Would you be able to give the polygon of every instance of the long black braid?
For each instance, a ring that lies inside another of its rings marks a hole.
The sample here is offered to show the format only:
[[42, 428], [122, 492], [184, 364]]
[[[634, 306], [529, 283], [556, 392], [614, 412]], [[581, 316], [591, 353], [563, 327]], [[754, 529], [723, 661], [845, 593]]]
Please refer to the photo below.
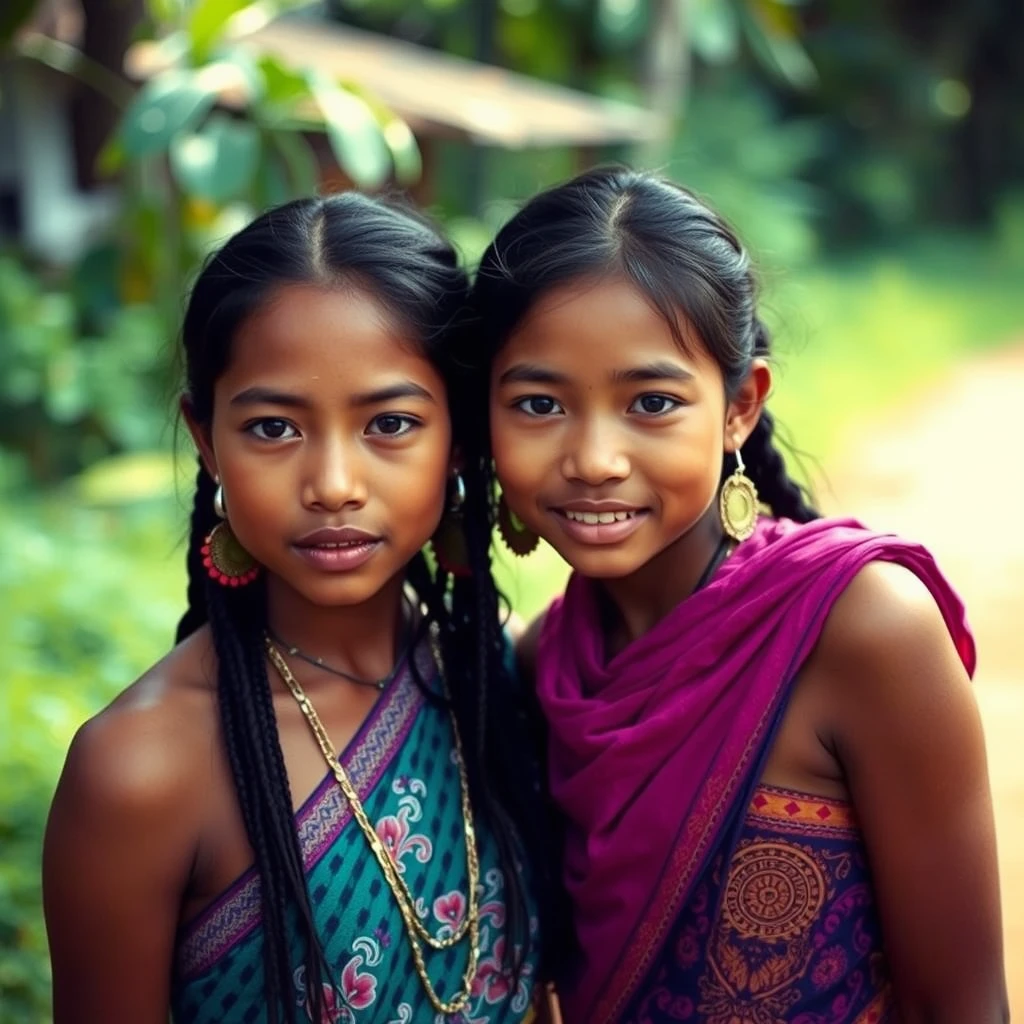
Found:
[[[744, 459], [750, 477], [758, 490], [759, 498], [769, 506], [775, 516], [789, 518], [798, 522], [807, 522], [820, 517], [810, 501], [806, 490], [789, 476], [782, 453], [774, 441], [775, 423], [774, 418], [767, 408], [763, 408], [758, 421], [743, 447]], [[772, 356], [770, 334], [761, 320], [755, 317], [754, 357], [768, 358]]]
[[[213, 255], [194, 285], [183, 329], [187, 371], [186, 402], [192, 419], [204, 430], [212, 423], [214, 384], [227, 365], [235, 332], [284, 283], [367, 286], [384, 306], [422, 342], [425, 355], [438, 366], [451, 391], [460, 377], [455, 341], [468, 304], [468, 280], [451, 246], [422, 217], [386, 201], [350, 194], [298, 201], [265, 213]], [[305, 1016], [294, 997], [300, 971], [312, 1020], [323, 1019], [325, 983], [333, 983], [311, 908], [265, 659], [266, 597], [262, 582], [231, 590], [207, 578], [199, 548], [218, 520], [213, 509], [214, 481], [200, 465], [191, 522], [188, 561], [188, 607], [176, 631], [179, 642], [208, 623], [217, 657], [217, 695], [224, 745], [260, 882], [265, 996], [270, 1022], [292, 1024]], [[528, 866], [534, 849], [528, 790], [536, 773], [528, 746], [515, 747], [515, 730], [497, 727], [496, 716], [516, 707], [517, 699], [504, 660], [497, 593], [488, 570], [492, 518], [485, 478], [467, 471], [468, 496], [463, 516], [472, 572], [471, 584], [453, 586], [445, 573], [432, 570], [422, 553], [408, 566], [407, 580], [426, 610], [421, 628], [439, 627], [443, 666], [462, 737], [474, 811], [495, 836], [506, 883], [508, 949], [517, 968], [531, 945], [526, 879], [540, 874]], [[453, 416], [453, 439], [459, 446], [459, 421]]]
[[317, 1021], [323, 1008], [322, 984], [327, 964], [313, 922], [297, 835], [293, 822], [292, 799], [282, 755], [262, 639], [266, 624], [265, 588], [260, 580], [246, 588], [228, 589], [208, 578], [199, 553], [205, 538], [219, 520], [213, 510], [215, 483], [200, 462], [191, 523], [188, 559], [188, 608], [178, 625], [176, 640], [181, 641], [208, 621], [218, 662], [217, 694], [223, 740], [245, 825], [259, 871], [265, 983], [269, 1021], [294, 1020], [294, 970], [286, 941], [296, 917], [306, 947], [302, 959], [312, 1018]]

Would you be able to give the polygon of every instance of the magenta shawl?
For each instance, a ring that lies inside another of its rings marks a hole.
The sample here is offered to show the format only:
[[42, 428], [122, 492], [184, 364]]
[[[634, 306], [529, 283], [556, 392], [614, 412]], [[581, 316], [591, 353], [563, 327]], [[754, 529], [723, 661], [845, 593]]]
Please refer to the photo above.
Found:
[[565, 874], [582, 951], [580, 970], [562, 989], [566, 1024], [603, 1024], [617, 1019], [635, 992], [707, 862], [724, 838], [731, 812], [746, 795], [792, 681], [817, 640], [833, 602], [858, 571], [871, 561], [897, 562], [914, 572], [931, 590], [969, 673], [974, 671], [974, 648], [962, 605], [924, 548], [890, 535], [873, 534], [853, 521], [821, 520], [805, 525], [766, 518], [723, 564], [709, 585], [679, 604], [667, 617], [606, 664], [594, 583], [575, 575], [547, 614], [538, 649], [537, 688], [550, 729], [550, 771], [553, 796], [568, 820]]

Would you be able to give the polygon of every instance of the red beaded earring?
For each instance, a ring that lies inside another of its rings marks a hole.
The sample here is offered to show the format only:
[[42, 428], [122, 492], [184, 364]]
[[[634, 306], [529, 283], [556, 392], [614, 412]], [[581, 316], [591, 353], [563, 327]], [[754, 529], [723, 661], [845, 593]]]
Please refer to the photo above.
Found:
[[223, 520], [216, 525], [206, 538], [201, 550], [203, 564], [210, 578], [225, 587], [238, 587], [250, 584], [259, 576], [260, 568], [249, 553], [241, 544], [233, 532], [227, 520], [222, 486], [218, 483], [213, 502], [215, 513]]

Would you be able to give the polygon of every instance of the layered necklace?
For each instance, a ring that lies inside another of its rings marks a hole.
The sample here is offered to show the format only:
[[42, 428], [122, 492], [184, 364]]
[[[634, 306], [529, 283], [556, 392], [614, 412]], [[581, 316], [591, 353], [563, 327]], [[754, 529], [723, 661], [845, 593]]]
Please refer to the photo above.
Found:
[[[315, 709], [286, 662], [275, 638], [268, 634], [263, 638], [269, 659], [296, 701], [310, 728], [327, 764], [334, 775], [377, 861], [398, 906], [408, 939], [415, 968], [429, 1000], [437, 1012], [447, 1015], [459, 1013], [468, 1005], [480, 955], [478, 889], [480, 870], [468, 783], [461, 740], [454, 713], [450, 712], [454, 739], [455, 762], [458, 771], [465, 842], [468, 886], [467, 913], [457, 928], [445, 937], [434, 936], [427, 930], [415, 909], [415, 900], [368, 816]], [[442, 1000], [428, 976], [424, 953], [424, 945], [436, 951], [450, 949], [464, 940], [468, 940], [469, 948], [461, 987], [450, 1000]], [[436, 630], [432, 628], [430, 633], [431, 647], [446, 699], [451, 703], [442, 671], [442, 664]], [[291, 655], [299, 653], [281, 644]], [[388, 679], [397, 674], [397, 665]]]

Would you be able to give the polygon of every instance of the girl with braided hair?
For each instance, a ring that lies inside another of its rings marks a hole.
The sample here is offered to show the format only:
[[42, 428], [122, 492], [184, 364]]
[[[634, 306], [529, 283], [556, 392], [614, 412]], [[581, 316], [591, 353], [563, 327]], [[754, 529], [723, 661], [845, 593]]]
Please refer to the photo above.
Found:
[[969, 681], [976, 655], [960, 602], [924, 548], [849, 520], [823, 520], [787, 474], [765, 403], [771, 384], [769, 335], [758, 316], [756, 287], [747, 253], [730, 227], [694, 195], [653, 175], [612, 169], [592, 171], [533, 198], [506, 224], [483, 256], [475, 287], [478, 392], [489, 390], [489, 442], [502, 492], [500, 520], [514, 550], [527, 551], [531, 532], [546, 539], [575, 570], [565, 590], [519, 645], [548, 724], [549, 785], [565, 821], [564, 872], [578, 943], [559, 985], [566, 1023], [853, 1024], [882, 1021], [993, 1024], [1007, 1019], [995, 846], [983, 739]]
[[53, 967], [55, 1024], [167, 1024], [205, 1024], [474, 1021], [511, 1024], [529, 1016], [539, 956], [542, 869], [536, 811], [538, 791], [525, 705], [513, 687], [489, 561], [493, 501], [482, 462], [458, 458], [465, 426], [448, 400], [461, 375], [459, 349], [470, 284], [451, 247], [427, 221], [398, 205], [349, 193], [294, 202], [264, 214], [212, 255], [193, 288], [182, 328], [187, 377], [182, 409], [200, 456], [188, 558], [189, 604], [172, 651], [79, 732], [70, 750], [50, 817], [44, 859], [44, 893]]

